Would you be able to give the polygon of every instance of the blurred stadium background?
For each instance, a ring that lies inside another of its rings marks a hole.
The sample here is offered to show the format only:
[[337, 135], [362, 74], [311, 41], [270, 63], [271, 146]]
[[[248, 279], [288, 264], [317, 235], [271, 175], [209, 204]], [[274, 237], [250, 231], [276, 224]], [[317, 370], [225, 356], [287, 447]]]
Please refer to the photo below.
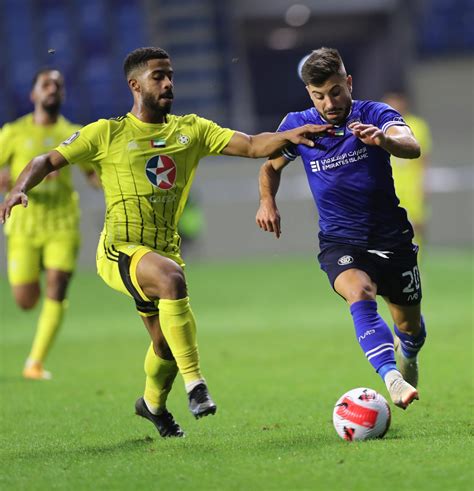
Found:
[[[59, 68], [66, 76], [67, 98], [63, 113], [74, 122], [85, 124], [96, 119], [124, 114], [132, 103], [121, 69], [123, 57], [137, 46], [158, 45], [170, 53], [176, 74], [174, 113], [194, 112], [227, 126], [251, 133], [275, 129], [286, 112], [307, 108], [311, 103], [296, 72], [300, 58], [321, 45], [338, 47], [354, 80], [354, 98], [380, 99], [387, 90], [404, 89], [411, 95], [413, 111], [427, 120], [432, 130], [434, 146], [427, 184], [431, 210], [427, 238], [428, 246], [473, 246], [473, 118], [474, 0], [340, 0], [334, 3], [320, 0], [226, 0], [39, 0], [0, 0], [0, 42], [3, 48], [0, 60], [0, 125], [32, 110], [28, 96], [34, 71], [45, 65]], [[279, 196], [284, 235], [279, 242], [259, 231], [253, 223], [258, 200], [257, 175], [261, 162], [219, 157], [202, 161], [195, 186], [206, 220], [205, 230], [186, 258], [226, 258], [312, 252], [316, 247], [315, 211], [300, 163], [289, 166]], [[86, 269], [94, 268], [95, 248], [103, 217], [102, 193], [87, 188], [81, 176], [75, 176], [81, 196], [83, 242], [79, 264]], [[5, 260], [2, 256], [1, 269], [5, 270]]]

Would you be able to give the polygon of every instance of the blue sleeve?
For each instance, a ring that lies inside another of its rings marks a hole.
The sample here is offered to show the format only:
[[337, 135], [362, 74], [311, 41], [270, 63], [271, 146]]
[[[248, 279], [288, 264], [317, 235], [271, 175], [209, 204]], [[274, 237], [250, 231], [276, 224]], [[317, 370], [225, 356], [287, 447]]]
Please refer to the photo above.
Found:
[[[302, 125], [297, 123], [293, 114], [289, 112], [282, 121], [278, 127], [277, 132], [285, 131], [290, 130], [297, 127]], [[294, 144], [290, 144], [282, 149], [282, 155], [286, 158], [291, 161], [295, 160], [299, 155], [298, 146]]]
[[390, 106], [386, 104], [382, 103], [375, 103], [371, 109], [370, 108], [373, 124], [379, 128], [380, 128], [385, 134], [389, 127], [394, 126], [407, 126], [407, 125], [402, 116]]

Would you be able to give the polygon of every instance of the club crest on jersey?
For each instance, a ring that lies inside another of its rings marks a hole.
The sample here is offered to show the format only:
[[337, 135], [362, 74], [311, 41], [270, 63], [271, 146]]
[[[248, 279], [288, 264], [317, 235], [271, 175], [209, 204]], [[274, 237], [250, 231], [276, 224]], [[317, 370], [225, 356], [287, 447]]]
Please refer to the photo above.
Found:
[[76, 131], [78, 132], [73, 133], [70, 137], [61, 143], [61, 145], [68, 145], [72, 143], [78, 137], [80, 133], [80, 131]]
[[155, 155], [147, 161], [145, 170], [148, 180], [156, 187], [163, 190], [168, 190], [174, 187], [176, 179], [176, 165], [171, 157], [164, 155]]
[[346, 128], [350, 130], [349, 126], [355, 123], [360, 124], [362, 123], [360, 119], [358, 118], [353, 118], [355, 119], [350, 119], [346, 124]]
[[177, 142], [182, 145], [187, 145], [189, 144], [191, 140], [190, 137], [184, 134], [179, 134], [177, 138]]
[[347, 255], [340, 257], [337, 262], [339, 264], [337, 265], [344, 266], [350, 264], [354, 261], [353, 257], [349, 255]]

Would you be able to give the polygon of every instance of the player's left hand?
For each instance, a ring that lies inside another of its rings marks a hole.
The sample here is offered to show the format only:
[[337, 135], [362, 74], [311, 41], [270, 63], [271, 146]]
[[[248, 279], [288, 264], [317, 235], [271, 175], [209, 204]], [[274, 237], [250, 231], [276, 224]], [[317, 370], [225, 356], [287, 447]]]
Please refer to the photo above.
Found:
[[379, 146], [383, 147], [385, 145], [387, 137], [381, 129], [371, 124], [354, 123], [349, 126], [349, 128], [357, 138], [358, 138], [364, 143], [368, 145]]
[[301, 144], [308, 145], [306, 146], [314, 147], [315, 143], [311, 138], [331, 134], [331, 132], [334, 132], [334, 128], [332, 124], [319, 125], [311, 124], [306, 124], [306, 125], [289, 130], [285, 131], [285, 138], [290, 142], [296, 145]]
[[0, 223], [4, 224], [6, 220], [10, 217], [11, 211], [13, 207], [21, 204], [24, 208], [28, 206], [28, 197], [24, 192], [12, 190], [7, 197], [4, 202], [0, 204]]

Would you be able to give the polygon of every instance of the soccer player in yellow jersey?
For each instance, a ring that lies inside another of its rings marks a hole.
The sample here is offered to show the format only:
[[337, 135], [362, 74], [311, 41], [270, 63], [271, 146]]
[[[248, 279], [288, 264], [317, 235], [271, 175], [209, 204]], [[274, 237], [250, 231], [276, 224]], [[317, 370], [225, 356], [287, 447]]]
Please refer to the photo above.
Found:
[[[66, 293], [75, 264], [79, 241], [78, 221], [79, 217], [78, 197], [73, 188], [70, 167], [51, 172], [42, 184], [29, 193], [29, 209], [15, 209], [6, 228], [8, 275], [15, 301], [23, 309], [28, 310], [35, 306], [40, 296], [40, 270], [42, 264], [46, 272], [46, 292], [33, 344], [23, 372], [25, 378], [41, 380], [51, 378], [51, 374], [43, 369], [43, 363], [58, 331], [64, 314]], [[51, 150], [73, 133], [79, 130], [80, 126], [73, 124], [59, 113], [64, 96], [64, 79], [59, 71], [47, 68], [38, 71], [34, 78], [30, 96], [35, 110], [11, 123], [5, 124], [0, 133], [0, 167], [2, 174], [1, 191], [7, 191], [7, 176], [15, 180], [34, 156]], [[93, 174], [92, 168], [87, 168], [87, 172]]]
[[391, 106], [402, 115], [406, 123], [410, 128], [423, 149], [422, 155], [417, 159], [407, 160], [392, 156], [391, 160], [393, 177], [395, 183], [396, 193], [400, 201], [400, 205], [407, 210], [408, 217], [414, 228], [416, 242], [421, 249], [424, 239], [427, 214], [425, 180], [426, 170], [429, 164], [432, 142], [430, 130], [426, 121], [410, 112], [407, 96], [402, 92], [391, 92], [385, 95], [384, 101]]
[[136, 413], [152, 422], [163, 437], [179, 437], [185, 435], [166, 407], [166, 400], [178, 371], [184, 379], [190, 410], [196, 418], [216, 413], [216, 406], [210, 396], [199, 363], [195, 318], [191, 309], [183, 269], [177, 225], [182, 212], [200, 159], [206, 156], [222, 154], [255, 158], [271, 155], [290, 143], [314, 145], [309, 135], [322, 134], [330, 125], [308, 125], [285, 132], [260, 134], [253, 136], [220, 127], [213, 122], [194, 115], [177, 116], [170, 114], [173, 97], [173, 71], [168, 54], [160, 48], [139, 48], [128, 55], [124, 63], [124, 70], [134, 101], [131, 111], [124, 116], [108, 120], [98, 120], [77, 132], [53, 151], [33, 159], [18, 179], [12, 191], [0, 209], [0, 221], [4, 222], [13, 206], [28, 203], [27, 193], [50, 173], [71, 163], [92, 162], [97, 170], [105, 193], [106, 217], [97, 252], [97, 272], [109, 286], [133, 298], [152, 340], [145, 358], [146, 380], [144, 394], [135, 404]]

